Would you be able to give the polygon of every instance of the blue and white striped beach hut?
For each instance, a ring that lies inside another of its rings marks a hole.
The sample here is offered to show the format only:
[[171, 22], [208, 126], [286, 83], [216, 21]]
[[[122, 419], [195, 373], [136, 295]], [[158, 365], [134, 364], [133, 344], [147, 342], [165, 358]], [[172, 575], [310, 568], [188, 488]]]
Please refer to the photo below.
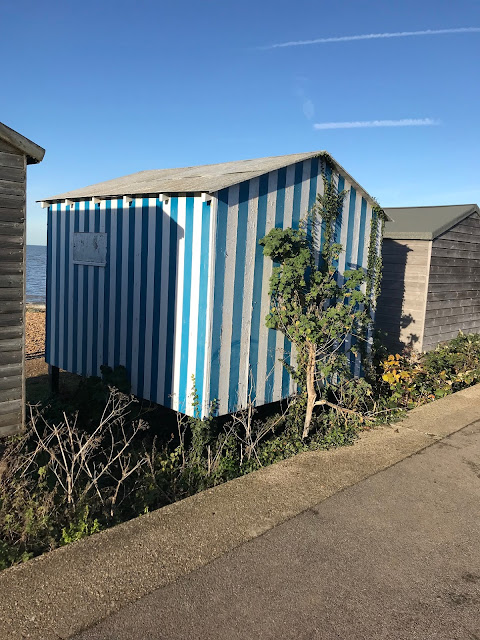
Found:
[[372, 221], [378, 228], [378, 252], [381, 244], [379, 221], [372, 213], [373, 200], [357, 182], [324, 151], [176, 169], [144, 171], [45, 199], [48, 210], [47, 312], [46, 359], [50, 365], [82, 375], [99, 375], [101, 364], [126, 366], [135, 395], [188, 414], [193, 414], [192, 381], [193, 376], [204, 416], [215, 399], [220, 416], [246, 405], [249, 399], [259, 405], [286, 398], [295, 388], [279, 359], [284, 356], [296, 358], [282, 334], [264, 326], [269, 306], [268, 287], [273, 262], [264, 256], [258, 242], [272, 227], [295, 227], [313, 204], [317, 194], [323, 190], [322, 172], [332, 176], [347, 193], [336, 236], [345, 249], [339, 260], [339, 272], [358, 265], [366, 268]]

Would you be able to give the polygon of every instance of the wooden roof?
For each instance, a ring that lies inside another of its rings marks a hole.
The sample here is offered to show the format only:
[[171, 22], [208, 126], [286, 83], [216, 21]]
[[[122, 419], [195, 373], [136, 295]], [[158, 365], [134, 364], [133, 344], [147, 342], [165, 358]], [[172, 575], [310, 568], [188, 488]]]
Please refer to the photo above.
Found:
[[43, 158], [45, 153], [44, 149], [27, 138], [0, 122], [0, 139], [6, 142], [14, 147], [24, 154], [27, 158], [27, 164], [39, 163]]

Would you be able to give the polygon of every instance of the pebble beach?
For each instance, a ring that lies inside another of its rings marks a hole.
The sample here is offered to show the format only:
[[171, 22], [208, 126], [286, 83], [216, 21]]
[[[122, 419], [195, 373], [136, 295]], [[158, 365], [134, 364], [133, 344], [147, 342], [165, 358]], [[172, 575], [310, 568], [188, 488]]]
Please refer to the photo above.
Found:
[[39, 352], [43, 352], [45, 348], [45, 312], [44, 308], [33, 306], [31, 307], [27, 307], [26, 313], [25, 340], [25, 352], [27, 355]]

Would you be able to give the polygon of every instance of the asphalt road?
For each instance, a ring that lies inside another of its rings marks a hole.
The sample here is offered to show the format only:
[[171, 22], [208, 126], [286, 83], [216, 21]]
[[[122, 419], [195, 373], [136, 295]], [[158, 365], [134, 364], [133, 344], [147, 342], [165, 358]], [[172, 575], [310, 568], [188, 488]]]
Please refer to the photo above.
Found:
[[391, 467], [341, 492], [201, 568], [129, 605], [79, 636], [76, 640], [170, 640], [305, 639], [480, 640], [480, 423], [476, 423]]

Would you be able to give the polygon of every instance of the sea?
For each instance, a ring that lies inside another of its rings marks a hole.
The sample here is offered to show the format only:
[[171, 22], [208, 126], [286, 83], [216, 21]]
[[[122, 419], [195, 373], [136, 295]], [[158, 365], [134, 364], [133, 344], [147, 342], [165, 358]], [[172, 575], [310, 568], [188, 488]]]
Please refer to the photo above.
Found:
[[27, 245], [26, 250], [26, 303], [46, 304], [46, 270], [47, 250], [46, 246], [31, 245]]

